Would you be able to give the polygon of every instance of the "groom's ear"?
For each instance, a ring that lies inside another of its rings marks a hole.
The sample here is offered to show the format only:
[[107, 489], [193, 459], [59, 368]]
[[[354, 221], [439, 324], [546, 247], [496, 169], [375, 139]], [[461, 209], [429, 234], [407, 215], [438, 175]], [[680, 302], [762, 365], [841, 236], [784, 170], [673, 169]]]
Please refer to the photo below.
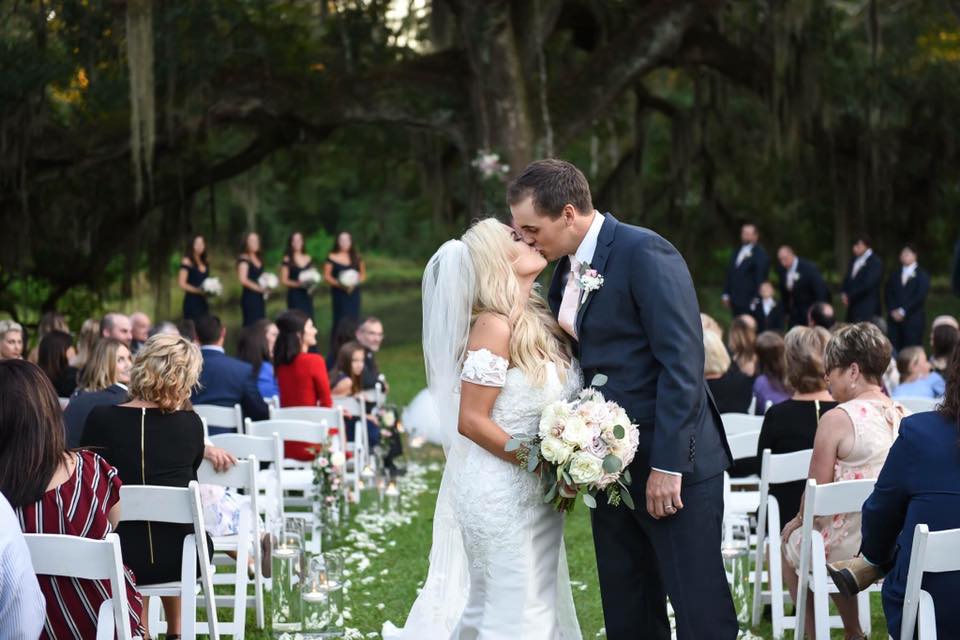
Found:
[[564, 221], [565, 226], [570, 227], [574, 225], [576, 220], [577, 214], [577, 210], [572, 204], [568, 203], [563, 207], [561, 214]]

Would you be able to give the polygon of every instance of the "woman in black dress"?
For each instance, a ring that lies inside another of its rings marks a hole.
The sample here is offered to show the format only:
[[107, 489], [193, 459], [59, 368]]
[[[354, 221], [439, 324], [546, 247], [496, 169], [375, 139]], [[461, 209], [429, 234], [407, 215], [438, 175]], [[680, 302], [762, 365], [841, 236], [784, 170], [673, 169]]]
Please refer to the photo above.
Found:
[[306, 270], [312, 268], [312, 259], [305, 251], [304, 237], [300, 231], [294, 231], [289, 238], [281, 267], [281, 283], [287, 287], [287, 309], [301, 311], [313, 320], [314, 309], [312, 297], [308, 286], [300, 282], [299, 278], [301, 273]]
[[[130, 401], [119, 406], [97, 406], [89, 413], [81, 440], [81, 446], [92, 448], [117, 469], [124, 484], [184, 487], [197, 478], [197, 470], [204, 456], [203, 426], [200, 418], [192, 409], [189, 402], [191, 389], [197, 384], [202, 361], [198, 347], [178, 336], [160, 334], [149, 338], [138, 354], [132, 370], [129, 388]], [[126, 521], [117, 526], [124, 560], [142, 585], [179, 580], [184, 536], [193, 532], [192, 525]], [[180, 598], [164, 597], [163, 602], [171, 635], [180, 633]], [[149, 620], [145, 607], [143, 619]]]
[[208, 302], [202, 288], [203, 282], [209, 275], [205, 241], [202, 235], [197, 235], [192, 238], [182, 259], [178, 280], [179, 287], [185, 292], [183, 302], [183, 319], [195, 321], [209, 314]]
[[334, 246], [324, 265], [324, 279], [331, 288], [331, 292], [333, 315], [331, 329], [331, 336], [335, 333], [341, 321], [345, 319], [360, 320], [361, 295], [360, 286], [366, 279], [365, 264], [356, 249], [351, 236], [348, 232], [342, 232], [337, 235]]
[[240, 254], [237, 261], [237, 276], [243, 288], [241, 301], [243, 322], [244, 327], [250, 326], [266, 317], [265, 290], [258, 281], [264, 270], [262, 261], [259, 235], [254, 232], [249, 232], [244, 237]]
[[41, 340], [38, 349], [38, 364], [51, 381], [57, 393], [60, 398], [69, 398], [77, 388], [78, 380], [78, 370], [69, 364], [76, 355], [73, 345], [73, 338], [69, 333], [58, 330], [48, 331]]

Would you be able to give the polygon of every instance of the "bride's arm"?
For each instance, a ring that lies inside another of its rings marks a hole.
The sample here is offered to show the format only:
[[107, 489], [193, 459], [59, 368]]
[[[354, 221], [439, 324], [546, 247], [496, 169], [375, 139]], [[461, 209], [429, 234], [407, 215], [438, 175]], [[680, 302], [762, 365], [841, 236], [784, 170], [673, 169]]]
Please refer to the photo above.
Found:
[[[459, 433], [498, 457], [513, 464], [520, 464], [514, 452], [507, 452], [503, 449], [511, 437], [491, 419], [491, 411], [503, 385], [490, 380], [480, 381], [465, 377], [461, 385], [461, 397], [458, 428]], [[468, 352], [473, 351], [487, 350], [507, 361], [509, 353], [510, 328], [505, 320], [491, 314], [482, 314], [476, 321], [469, 337]]]

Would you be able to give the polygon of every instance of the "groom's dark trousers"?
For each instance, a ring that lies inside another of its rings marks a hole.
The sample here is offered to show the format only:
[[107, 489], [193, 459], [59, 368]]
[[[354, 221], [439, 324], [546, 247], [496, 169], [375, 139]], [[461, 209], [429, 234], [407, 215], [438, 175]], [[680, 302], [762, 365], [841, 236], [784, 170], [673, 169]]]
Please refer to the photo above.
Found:
[[[678, 640], [734, 640], [739, 631], [720, 552], [723, 505], [722, 472], [732, 463], [718, 412], [704, 380], [704, 354], [699, 310], [693, 284], [684, 260], [669, 242], [651, 231], [618, 222], [612, 215], [606, 213], [591, 266], [605, 278], [601, 288], [591, 292], [579, 306], [576, 322], [578, 356], [588, 385], [596, 374], [604, 374], [608, 380], [601, 390], [607, 398], [619, 403], [639, 427], [640, 445], [630, 469], [633, 481], [629, 489], [637, 510], [609, 506], [601, 494], [592, 521], [606, 631], [609, 640], [670, 639], [666, 602], [668, 595], [676, 615]], [[647, 514], [645, 492], [650, 467], [682, 474], [682, 509], [675, 515], [658, 520]], [[570, 268], [567, 257], [558, 263], [549, 294], [550, 307], [557, 314]]]

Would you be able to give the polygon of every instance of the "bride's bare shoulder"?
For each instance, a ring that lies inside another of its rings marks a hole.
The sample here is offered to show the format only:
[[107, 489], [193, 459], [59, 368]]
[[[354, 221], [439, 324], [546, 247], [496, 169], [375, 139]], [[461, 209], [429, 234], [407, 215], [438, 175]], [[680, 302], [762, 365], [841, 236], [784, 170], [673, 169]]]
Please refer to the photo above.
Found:
[[506, 318], [498, 314], [484, 312], [477, 316], [471, 329], [467, 349], [473, 351], [481, 349], [486, 349], [502, 357], [507, 358], [509, 354], [509, 342], [512, 328]]

